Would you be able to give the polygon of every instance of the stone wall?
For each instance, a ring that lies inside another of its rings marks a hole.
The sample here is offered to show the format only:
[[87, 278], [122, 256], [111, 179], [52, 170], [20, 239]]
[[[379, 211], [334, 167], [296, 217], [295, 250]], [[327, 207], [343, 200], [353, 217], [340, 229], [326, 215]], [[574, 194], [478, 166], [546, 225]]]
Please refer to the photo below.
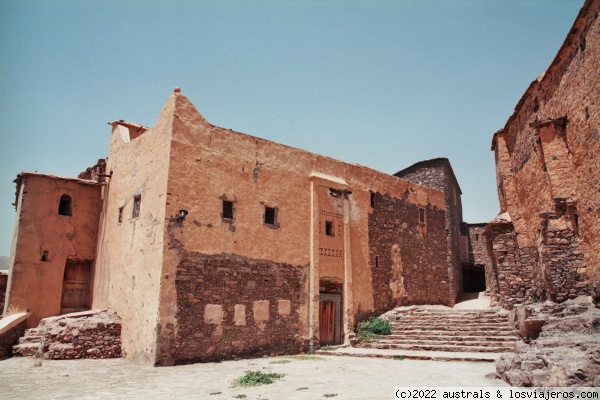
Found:
[[536, 260], [531, 258], [526, 249], [520, 249], [517, 242], [516, 233], [512, 224], [490, 225], [490, 232], [494, 239], [492, 247], [494, 262], [494, 268], [489, 273], [486, 269], [486, 276], [495, 278], [496, 282], [485, 281], [491, 288], [490, 293], [496, 297], [504, 308], [512, 309], [514, 305], [522, 303], [526, 300], [534, 298], [534, 275], [533, 266]]
[[[586, 293], [584, 282], [589, 284], [589, 293], [600, 299], [600, 137], [600, 75], [598, 71], [600, 60], [600, 1], [586, 0], [571, 30], [549, 68], [531, 83], [504, 127], [494, 135], [491, 149], [495, 151], [497, 179], [501, 213], [509, 213], [521, 254], [522, 269], [532, 269], [536, 284], [536, 296], [545, 296], [561, 301], [578, 294]], [[563, 227], [558, 235], [546, 237], [545, 222], [548, 218], [558, 220]], [[500, 244], [492, 237], [495, 246]]]
[[232, 255], [213, 256], [191, 253], [178, 264], [176, 277], [177, 299], [177, 334], [172, 354], [175, 363], [229, 359], [233, 357], [258, 356], [269, 354], [297, 353], [303, 350], [305, 345], [300, 335], [300, 323], [299, 306], [307, 302], [307, 294], [302, 291], [303, 282], [307, 277], [308, 266], [296, 266], [264, 260], [254, 260]]
[[121, 320], [114, 312], [104, 311], [94, 311], [86, 313], [76, 313], [47, 318], [41, 321], [40, 325], [45, 331], [42, 344], [45, 359], [78, 359], [87, 358], [100, 359], [121, 357]]
[[460, 226], [462, 219], [462, 214], [461, 191], [458, 183], [448, 159], [444, 158], [438, 158], [419, 162], [395, 174], [395, 176], [444, 192], [444, 199], [446, 212], [445, 214], [446, 250], [447, 276], [446, 280], [450, 282], [449, 286], [451, 302], [449, 305], [453, 305], [457, 298], [461, 285], [460, 278], [461, 280]]
[[580, 296], [589, 294], [586, 265], [580, 245], [579, 237], [559, 220], [549, 220], [542, 232], [543, 238], [540, 248], [542, 265], [542, 279], [545, 283], [544, 291], [547, 298], [560, 302]]
[[380, 314], [400, 305], [415, 304], [437, 304], [452, 305], [454, 300], [449, 284], [446, 263], [445, 211], [429, 205], [425, 210], [426, 216], [424, 225], [419, 223], [419, 207], [400, 199], [374, 192], [374, 206], [369, 218], [369, 251], [374, 301], [376, 314]]

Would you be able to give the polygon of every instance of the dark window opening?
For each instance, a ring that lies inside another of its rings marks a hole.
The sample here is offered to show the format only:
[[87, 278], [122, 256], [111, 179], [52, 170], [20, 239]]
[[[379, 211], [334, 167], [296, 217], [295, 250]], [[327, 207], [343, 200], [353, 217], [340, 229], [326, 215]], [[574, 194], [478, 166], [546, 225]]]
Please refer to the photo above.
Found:
[[475, 241], [479, 241], [480, 235], [479, 234], [475, 234]]
[[49, 252], [47, 251], [43, 251], [42, 258], [41, 256], [41, 261], [44, 262], [49, 261]]
[[578, 233], [579, 225], [579, 221], [578, 214], [574, 214], [575, 233]]
[[63, 195], [62, 195], [60, 199], [58, 211], [59, 215], [70, 216], [72, 215], [72, 200], [70, 196], [65, 194]]
[[141, 195], [137, 195], [135, 196], [134, 197], [134, 201], [133, 205], [132, 218], [138, 218], [140, 214], [141, 202]]
[[334, 232], [333, 221], [326, 221], [325, 225], [326, 229], [326, 235], [332, 237], [336, 236], [334, 234]]
[[277, 213], [275, 208], [271, 207], [265, 207], [264, 223], [267, 224], [272, 225], [276, 225], [277, 219]]
[[375, 193], [371, 192], [370, 193], [370, 205], [373, 209], [375, 206]]
[[379, 267], [378, 256], [376, 256], [375, 259], [375, 267], [377, 268]]
[[224, 219], [232, 219], [234, 218], [233, 213], [233, 202], [225, 200], [223, 200], [222, 217]]
[[124, 207], [120, 207], [118, 211], [118, 223], [122, 223], [123, 219], [123, 215]]
[[425, 218], [426, 214], [425, 213], [425, 209], [423, 208], [419, 208], [419, 223], [421, 224], [425, 224]]

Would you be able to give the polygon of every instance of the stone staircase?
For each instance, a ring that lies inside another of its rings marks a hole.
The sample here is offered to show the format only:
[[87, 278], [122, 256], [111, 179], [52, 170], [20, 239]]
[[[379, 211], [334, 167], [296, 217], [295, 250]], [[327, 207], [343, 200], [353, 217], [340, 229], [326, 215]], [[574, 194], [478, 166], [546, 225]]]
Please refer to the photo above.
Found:
[[394, 326], [392, 334], [383, 336], [372, 342], [363, 344], [364, 348], [427, 351], [493, 353], [501, 353], [514, 351], [516, 343], [519, 339], [516, 332], [508, 324], [507, 315], [491, 310], [427, 309], [418, 307], [406, 310], [398, 309], [386, 314]]
[[351, 340], [353, 347], [340, 346], [332, 350], [318, 350], [316, 354], [329, 355], [404, 359], [450, 361], [469, 361], [496, 362], [502, 354], [514, 352], [517, 345], [520, 341], [516, 331], [509, 326], [507, 313], [492, 309], [455, 309], [439, 306], [410, 306], [395, 309], [383, 315], [393, 324], [393, 332], [389, 335], [381, 336], [367, 343], [363, 343]]
[[24, 336], [20, 337], [17, 345], [13, 346], [13, 354], [18, 354], [22, 356], [33, 356], [41, 353], [43, 349], [43, 341], [45, 333], [45, 327], [39, 327], [38, 327], [25, 330]]

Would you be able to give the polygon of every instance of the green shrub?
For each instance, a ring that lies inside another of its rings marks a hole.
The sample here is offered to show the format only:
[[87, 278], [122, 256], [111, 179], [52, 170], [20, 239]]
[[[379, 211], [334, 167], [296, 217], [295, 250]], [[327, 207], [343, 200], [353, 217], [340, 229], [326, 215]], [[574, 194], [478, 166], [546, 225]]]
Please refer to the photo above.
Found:
[[366, 342], [370, 341], [377, 335], [389, 335], [392, 330], [392, 324], [388, 321], [379, 317], [375, 317], [365, 321], [359, 322], [355, 330], [356, 333], [359, 339]]
[[266, 384], [270, 384], [274, 382], [274, 380], [282, 378], [285, 374], [269, 373], [264, 373], [260, 371], [246, 371], [245, 375], [239, 378], [234, 381], [234, 386], [240, 386], [244, 387], [253, 386], [258, 386]]

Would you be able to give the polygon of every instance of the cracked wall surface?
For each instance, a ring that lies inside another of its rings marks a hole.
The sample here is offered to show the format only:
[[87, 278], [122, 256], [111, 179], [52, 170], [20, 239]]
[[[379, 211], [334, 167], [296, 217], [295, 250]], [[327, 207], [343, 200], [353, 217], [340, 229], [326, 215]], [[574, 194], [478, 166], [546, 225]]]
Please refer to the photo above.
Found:
[[[41, 318], [60, 314], [64, 273], [67, 260], [87, 260], [91, 262], [95, 259], [99, 217], [102, 204], [100, 194], [101, 188], [96, 182], [32, 173], [22, 173], [17, 179], [17, 208], [15, 229], [9, 264], [9, 279], [4, 310], [26, 310], [31, 313], [27, 321], [27, 327], [35, 327]], [[66, 195], [71, 197], [72, 215], [59, 215], [58, 210], [61, 196]]]

